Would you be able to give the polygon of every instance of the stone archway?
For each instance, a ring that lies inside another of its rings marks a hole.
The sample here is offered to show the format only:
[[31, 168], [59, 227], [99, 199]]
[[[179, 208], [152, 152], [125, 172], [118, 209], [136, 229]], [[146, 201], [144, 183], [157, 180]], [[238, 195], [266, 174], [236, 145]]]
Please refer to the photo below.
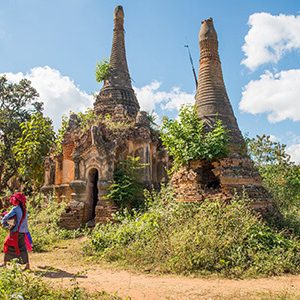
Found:
[[87, 197], [87, 203], [89, 208], [88, 211], [87, 221], [93, 220], [95, 219], [96, 211], [96, 206], [98, 202], [99, 196], [98, 182], [99, 180], [99, 173], [98, 169], [94, 168], [92, 168], [88, 173]]

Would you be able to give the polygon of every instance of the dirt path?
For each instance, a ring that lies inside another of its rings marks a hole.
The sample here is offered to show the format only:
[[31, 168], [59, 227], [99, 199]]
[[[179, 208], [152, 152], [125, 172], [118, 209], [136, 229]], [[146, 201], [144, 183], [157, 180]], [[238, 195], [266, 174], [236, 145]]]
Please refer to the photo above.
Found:
[[140, 274], [127, 271], [114, 270], [89, 262], [82, 260], [80, 253], [80, 246], [83, 239], [78, 239], [64, 242], [57, 248], [50, 252], [42, 253], [34, 253], [30, 256], [32, 268], [35, 272], [42, 272], [44, 277], [54, 284], [65, 287], [72, 284], [71, 279], [79, 272], [83, 272], [77, 279], [81, 287], [85, 288], [89, 291], [99, 291], [104, 290], [111, 293], [117, 292], [118, 295], [125, 298], [128, 296], [132, 299], [140, 300], [145, 299], [153, 300], [160, 299], [272, 299], [300, 299], [300, 276], [286, 276], [263, 279], [243, 280], [212, 279], [190, 278], [178, 276], [163, 276]]

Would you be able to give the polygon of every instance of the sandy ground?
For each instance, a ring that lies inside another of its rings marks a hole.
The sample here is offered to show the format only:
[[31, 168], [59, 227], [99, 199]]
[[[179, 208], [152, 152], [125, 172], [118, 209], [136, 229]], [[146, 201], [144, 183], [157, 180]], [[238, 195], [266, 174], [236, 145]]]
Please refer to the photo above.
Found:
[[116, 293], [123, 298], [136, 299], [140, 300], [145, 299], [153, 300], [160, 299], [273, 299], [300, 299], [300, 276], [287, 276], [246, 280], [213, 279], [191, 278], [178, 276], [156, 275], [141, 274], [136, 272], [117, 270], [101, 266], [92, 262], [85, 261], [80, 254], [82, 239], [64, 241], [60, 246], [54, 249], [50, 252], [40, 253], [33, 253], [30, 255], [32, 270], [37, 273], [41, 273], [45, 279], [61, 287], [68, 287], [72, 285], [72, 278], [77, 275], [77, 280], [80, 286], [92, 292], [104, 290], [111, 293]]

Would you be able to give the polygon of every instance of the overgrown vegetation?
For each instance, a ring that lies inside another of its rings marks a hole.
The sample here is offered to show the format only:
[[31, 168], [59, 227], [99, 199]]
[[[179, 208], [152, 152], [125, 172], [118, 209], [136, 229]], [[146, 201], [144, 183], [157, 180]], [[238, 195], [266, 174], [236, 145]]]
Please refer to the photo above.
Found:
[[219, 201], [205, 201], [201, 203], [176, 203], [170, 188], [163, 188], [159, 194], [146, 192], [146, 201], [148, 209], [145, 213], [136, 212], [132, 214], [117, 214], [115, 222], [104, 225], [98, 225], [92, 233], [90, 244], [85, 249], [87, 254], [96, 255], [107, 261], [133, 266], [139, 269], [166, 272], [190, 274], [217, 274], [228, 277], [241, 277], [267, 275], [277, 275], [285, 273], [295, 273], [300, 271], [300, 244], [297, 239], [285, 236], [284, 233], [277, 233], [262, 223], [247, 206], [247, 199], [236, 197], [229, 206]]
[[62, 143], [65, 135], [70, 124], [70, 122], [71, 118], [74, 123], [75, 121], [75, 128], [76, 127], [83, 132], [84, 132], [88, 131], [93, 123], [94, 122], [98, 120], [98, 119], [94, 112], [92, 108], [88, 108], [85, 112], [81, 112], [75, 113], [71, 111], [70, 111], [68, 116], [63, 114], [62, 118], [61, 125], [58, 131], [55, 142], [56, 146], [55, 153], [58, 154], [62, 153]]
[[[300, 271], [300, 243], [298, 239], [284, 232], [277, 232], [261, 221], [248, 206], [249, 200], [246, 195], [240, 196], [236, 195], [229, 205], [217, 200], [207, 200], [202, 203], [176, 203], [170, 187], [164, 187], [160, 193], [146, 191], [144, 211], [134, 210], [130, 211], [126, 210], [116, 215], [113, 222], [103, 225], [97, 225], [91, 236], [91, 241], [85, 247], [86, 254], [96, 256], [104, 260], [144, 270], [151, 270], [163, 272], [210, 275], [215, 274], [234, 278], [276, 275], [287, 273], [296, 273]], [[195, 108], [191, 106], [182, 108], [179, 115], [179, 120], [164, 120], [161, 136], [165, 146], [174, 160], [175, 168], [197, 159], [213, 160], [227, 156], [228, 135], [221, 122], [217, 121], [213, 129], [208, 132], [204, 129], [204, 124], [198, 119]], [[268, 138], [264, 137], [257, 141], [249, 141], [249, 147], [266, 185], [277, 199], [279, 206], [290, 208], [292, 203], [299, 203], [298, 167], [291, 163], [282, 146], [278, 144], [272, 144]], [[124, 183], [121, 190], [117, 184], [115, 190], [120, 196], [129, 191]], [[288, 167], [288, 171], [283, 170]]]
[[7, 300], [13, 299], [40, 300], [58, 300], [56, 299], [65, 300], [86, 300], [90, 299], [115, 300], [122, 299], [117, 296], [109, 294], [104, 291], [92, 294], [89, 294], [78, 286], [76, 279], [73, 280], [71, 289], [58, 289], [45, 282], [39, 277], [27, 272], [22, 272], [19, 266], [13, 263], [8, 269], [4, 268], [0, 269], [0, 299]]
[[109, 191], [106, 197], [107, 199], [112, 200], [117, 204], [120, 209], [125, 209], [123, 208], [131, 209], [135, 208], [136, 209], [142, 208], [144, 204], [143, 189], [142, 183], [138, 179], [140, 173], [147, 165], [140, 163], [140, 157], [133, 157], [129, 156], [127, 159], [119, 162], [114, 173], [114, 183], [109, 187]]
[[96, 77], [96, 81], [100, 83], [108, 78], [110, 74], [110, 65], [108, 60], [106, 59], [101, 60], [103, 61], [97, 62], [96, 67], [96, 73], [95, 71]]
[[55, 147], [55, 154], [62, 154], [62, 143], [65, 135], [70, 125], [70, 121], [74, 123], [74, 128], [81, 133], [85, 133], [94, 125], [104, 124], [110, 131], [121, 133], [128, 129], [133, 125], [132, 122], [126, 121], [112, 121], [112, 117], [108, 114], [104, 116], [100, 115], [96, 115], [92, 108], [88, 108], [85, 112], [81, 112], [75, 113], [71, 111], [69, 112], [69, 116], [65, 115], [62, 116], [62, 120], [60, 129], [58, 131], [55, 142], [56, 146]]
[[212, 129], [208, 132], [206, 132], [204, 122], [198, 118], [195, 106], [183, 106], [180, 111], [178, 121], [177, 119], [173, 120], [166, 118], [163, 121], [161, 132], [161, 138], [164, 145], [173, 159], [174, 159], [173, 168], [176, 169], [180, 166], [185, 165], [192, 160], [200, 160], [205, 159], [210, 161], [216, 159], [224, 157], [228, 154], [228, 134], [221, 121], [217, 120]]

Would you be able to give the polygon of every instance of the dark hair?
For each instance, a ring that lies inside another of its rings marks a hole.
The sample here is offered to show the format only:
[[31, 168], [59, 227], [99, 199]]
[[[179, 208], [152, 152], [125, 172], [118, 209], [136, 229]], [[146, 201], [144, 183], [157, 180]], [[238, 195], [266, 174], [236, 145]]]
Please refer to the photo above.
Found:
[[24, 204], [20, 201], [18, 201], [19, 203], [20, 208], [21, 207], [24, 218], [26, 215], [26, 205]]

